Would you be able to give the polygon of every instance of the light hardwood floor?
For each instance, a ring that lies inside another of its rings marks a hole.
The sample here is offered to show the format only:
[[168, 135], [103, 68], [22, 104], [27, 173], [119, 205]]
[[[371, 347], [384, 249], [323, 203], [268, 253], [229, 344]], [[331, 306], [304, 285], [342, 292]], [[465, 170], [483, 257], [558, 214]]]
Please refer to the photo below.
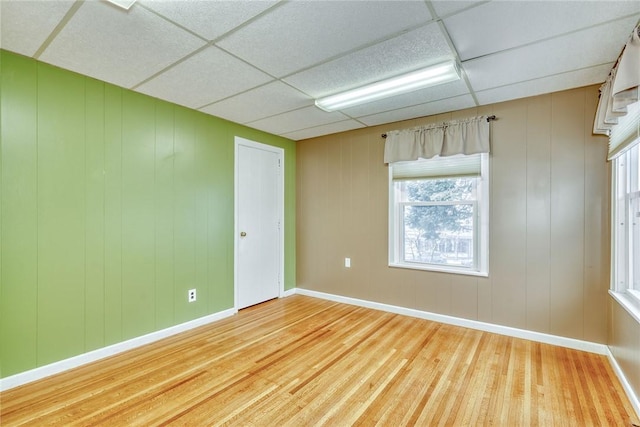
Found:
[[43, 380], [1, 393], [0, 425], [30, 425], [178, 425], [303, 426], [499, 425], [584, 426], [597, 425], [628, 426], [635, 418], [633, 410], [605, 357], [598, 355], [301, 296], [293, 296], [245, 309], [236, 316]]

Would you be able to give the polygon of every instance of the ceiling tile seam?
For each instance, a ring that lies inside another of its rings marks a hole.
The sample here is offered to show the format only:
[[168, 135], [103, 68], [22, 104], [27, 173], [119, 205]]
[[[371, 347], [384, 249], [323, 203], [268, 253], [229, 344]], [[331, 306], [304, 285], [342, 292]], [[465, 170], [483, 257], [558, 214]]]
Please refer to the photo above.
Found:
[[525, 83], [533, 82], [544, 79], [563, 75], [590, 69], [598, 67], [607, 65], [613, 67], [615, 61], [611, 62], [606, 62], [566, 71], [547, 75], [540, 77], [533, 78], [515, 82], [497, 86], [485, 88], [477, 91], [478, 95], [492, 90], [499, 89], [520, 84]]
[[[309, 130], [311, 130], [327, 126], [345, 122], [351, 121], [351, 119], [345, 119], [320, 125], [312, 126], [292, 131], [283, 132], [278, 134], [280, 136], [285, 136], [285, 135], [304, 131]], [[363, 123], [359, 122], [359, 123], [365, 125], [363, 126], [368, 127]]]
[[[640, 12], [634, 13], [595, 24], [555, 35], [533, 41], [508, 48], [466, 59], [461, 64], [479, 59], [502, 53], [521, 49], [527, 47], [564, 37], [566, 36], [602, 26], [608, 25], [615, 22], [627, 19], [631, 17], [640, 16]], [[622, 49], [624, 46], [621, 46], [621, 51]]]
[[410, 108], [418, 107], [423, 105], [427, 105], [431, 103], [440, 101], [444, 101], [469, 95], [471, 95], [467, 93], [463, 93], [465, 94], [460, 94], [453, 96], [438, 99], [416, 104], [409, 105], [405, 105], [401, 107], [382, 111], [376, 113], [363, 115], [354, 117], [354, 120], [363, 119], [365, 118], [388, 113], [405, 109]]
[[[252, 120], [248, 122], [244, 122], [239, 124], [248, 125], [253, 124], [260, 121], [274, 118], [279, 116], [308, 108], [314, 106], [314, 104], [309, 104], [311, 105], [308, 105], [296, 108], [278, 113], [263, 117], [263, 118]], [[335, 111], [338, 112], [340, 111]], [[326, 113], [329, 114], [331, 113]]]
[[[300, 93], [309, 99], [310, 102], [314, 100], [313, 96], [287, 82], [270, 75], [274, 79], [264, 83], [251, 88], [249, 88], [226, 97], [213, 101], [202, 106], [197, 108], [199, 110], [238, 96], [245, 94], [249, 92], [260, 88], [266, 86], [275, 82], [279, 82], [287, 86]], [[263, 72], [265, 72], [255, 67], [253, 67]], [[309, 106], [314, 104], [310, 103]]]
[[284, 1], [280, 0], [275, 4], [256, 15], [248, 19], [235, 27], [213, 39], [209, 39], [186, 27], [174, 21], [170, 18], [142, 3], [139, 5], [150, 12], [166, 21], [199, 38], [208, 43], [213, 44], [244, 27], [265, 14], [284, 3]]
[[404, 35], [410, 32], [435, 23], [435, 20], [432, 19], [426, 22], [408, 27], [400, 31], [358, 46], [346, 51], [324, 59], [321, 61], [299, 69], [284, 75], [279, 78], [281, 80], [288, 78], [292, 76], [309, 70], [326, 64], [366, 49], [396, 38]]
[[76, 13], [83, 4], [85, 0], [76, 0], [71, 7], [59, 22], [42, 44], [36, 51], [33, 55], [33, 59], [38, 59], [50, 45]]
[[351, 120], [355, 121], [361, 124], [366, 127], [368, 126], [367, 124], [359, 120], [360, 119], [356, 117], [346, 113], [342, 110], [337, 110], [341, 113], [347, 117]]
[[[148, 77], [130, 88], [131, 90], [135, 90], [141, 86], [183, 62], [196, 54], [210, 46], [216, 47], [231, 56], [251, 67], [267, 75], [273, 79], [261, 85], [249, 88], [242, 92], [223, 98], [212, 101], [197, 108], [199, 110], [214, 104], [255, 89], [277, 80], [298, 91], [313, 100], [315, 98], [297, 87], [283, 80], [296, 74], [316, 67], [367, 48], [403, 35], [407, 33], [434, 23], [434, 20], [412, 26], [385, 37], [360, 46], [343, 53], [333, 56], [310, 66], [295, 71], [279, 78], [265, 70], [262, 69], [249, 62], [230, 51], [216, 44], [217, 42], [266, 13], [273, 10], [277, 6], [286, 3], [286, 1], [280, 1], [270, 8], [258, 15], [210, 42], [193, 52], [180, 59], [154, 74]], [[158, 15], [162, 18], [173, 24], [178, 25], [161, 15]], [[206, 40], [199, 36], [202, 40]]]
[[294, 87], [278, 79], [274, 79], [256, 86], [249, 88], [225, 97], [208, 103], [195, 109], [200, 110], [212, 106], [216, 104], [233, 98], [261, 88], [273, 83], [278, 82], [282, 83], [288, 86], [307, 97], [310, 104], [305, 107], [313, 105], [313, 97]]
[[[217, 42], [223, 38], [254, 21], [254, 20], [284, 3], [282, 0], [264, 11], [230, 30], [226, 33], [210, 41], [207, 39], [191, 31], [147, 7], [143, 7], [156, 15], [170, 23], [175, 25], [184, 30], [185, 30], [201, 39], [206, 44], [187, 55], [181, 58], [168, 66], [131, 87], [129, 89], [134, 90], [176, 66], [209, 47], [214, 47], [221, 50], [257, 70], [266, 74], [275, 80], [277, 78], [271, 74], [261, 69], [215, 44]], [[215, 100], [205, 106], [207, 106], [219, 101], [221, 100]], [[253, 89], [256, 87], [248, 89], [249, 90]]]
[[[291, 133], [298, 132], [317, 127], [325, 126], [350, 120], [346, 115], [342, 114], [338, 111], [336, 111], [331, 114], [340, 114], [344, 117], [337, 118], [336, 120], [321, 124], [302, 128], [298, 128], [281, 132], [277, 132], [278, 135], [282, 135], [287, 133]], [[250, 126], [249, 124], [245, 124], [245, 125]], [[255, 123], [255, 120], [254, 122], [251, 123]]]
[[278, 2], [254, 16], [245, 21], [226, 32], [215, 38], [211, 40], [212, 43], [216, 43], [228, 37], [238, 31], [251, 24], [266, 15], [272, 13], [276, 9], [282, 6], [288, 2], [288, 0], [279, 0]]
[[150, 81], [180, 64], [203, 51], [212, 45], [206, 43], [206, 41], [204, 45], [196, 49], [190, 53], [180, 58], [159, 71], [144, 79], [138, 83], [128, 88], [131, 90], [135, 90], [144, 84]]
[[137, 5], [160, 18], [173, 25], [183, 30], [200, 39], [205, 42], [209, 42], [209, 40], [192, 30], [176, 22], [156, 11], [141, 3]]
[[[451, 38], [444, 22], [442, 19], [438, 19], [437, 23], [438, 23], [439, 28], [445, 39], [450, 49], [454, 54], [456, 63], [459, 65], [461, 76], [476, 106], [480, 105], [476, 95], [464, 68], [461, 65], [462, 63], [458, 52], [456, 47]], [[427, 7], [430, 8], [432, 15], [438, 16], [431, 2], [427, 2]]]
[[[435, 13], [435, 7], [433, 11], [434, 16], [437, 16], [437, 19], [445, 19], [467, 11], [486, 4], [491, 2], [493, 0], [484, 0], [470, 5], [455, 11], [447, 13], [443, 15], [439, 15]], [[432, 6], [434, 0], [424, 0], [427, 4]]]

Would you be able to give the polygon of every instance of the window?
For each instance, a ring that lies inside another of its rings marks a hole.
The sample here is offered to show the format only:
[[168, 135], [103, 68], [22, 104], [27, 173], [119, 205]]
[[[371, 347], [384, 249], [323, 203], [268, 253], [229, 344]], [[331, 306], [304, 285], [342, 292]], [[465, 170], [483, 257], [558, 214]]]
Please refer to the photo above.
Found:
[[613, 229], [614, 243], [613, 266], [614, 290], [627, 293], [633, 298], [640, 302], [640, 143], [637, 139], [629, 148], [615, 158], [614, 163], [615, 178], [614, 183], [614, 216], [615, 220]]
[[447, 156], [432, 159], [392, 163], [390, 167], [389, 248], [389, 262], [391, 266], [487, 276], [488, 261], [488, 154]]

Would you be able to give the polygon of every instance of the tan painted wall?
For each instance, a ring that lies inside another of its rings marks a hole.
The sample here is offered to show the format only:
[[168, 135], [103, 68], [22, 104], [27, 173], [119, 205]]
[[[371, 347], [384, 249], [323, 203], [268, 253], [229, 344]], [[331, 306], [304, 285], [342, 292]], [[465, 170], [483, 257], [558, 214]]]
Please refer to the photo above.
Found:
[[[591, 130], [598, 96], [597, 87], [589, 87], [349, 132], [302, 141], [297, 144], [297, 286], [303, 288], [595, 342], [605, 343], [607, 339], [607, 292], [609, 281], [609, 173], [606, 161], [606, 138], [593, 136]], [[480, 114], [494, 114], [499, 118], [492, 125], [491, 186], [490, 275], [485, 278], [393, 268], [387, 266], [388, 168], [383, 163], [383, 131]], [[344, 257], [351, 257], [352, 269], [344, 268]]]
[[616, 301], [610, 297], [610, 324], [608, 344], [611, 351], [628, 382], [638, 399], [640, 399], [640, 324]]

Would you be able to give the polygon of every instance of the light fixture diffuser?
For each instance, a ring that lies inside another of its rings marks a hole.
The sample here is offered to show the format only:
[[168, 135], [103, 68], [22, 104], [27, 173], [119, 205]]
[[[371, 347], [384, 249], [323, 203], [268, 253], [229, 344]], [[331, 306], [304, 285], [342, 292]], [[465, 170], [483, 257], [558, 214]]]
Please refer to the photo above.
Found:
[[333, 95], [315, 100], [315, 105], [322, 110], [329, 112], [342, 109], [388, 97], [458, 80], [460, 79], [459, 69], [455, 61], [451, 61], [443, 63], [385, 80], [374, 83]]
[[126, 10], [129, 10], [131, 7], [136, 1], [137, 0], [106, 0], [106, 1]]

